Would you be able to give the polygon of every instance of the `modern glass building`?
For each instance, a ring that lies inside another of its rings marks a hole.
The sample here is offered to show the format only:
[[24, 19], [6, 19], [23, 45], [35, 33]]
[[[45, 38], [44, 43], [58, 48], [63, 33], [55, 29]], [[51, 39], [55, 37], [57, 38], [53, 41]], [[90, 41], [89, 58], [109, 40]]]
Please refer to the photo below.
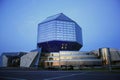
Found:
[[61, 67], [78, 66], [76, 67], [84, 65], [86, 66], [97, 65], [101, 65], [101, 59], [97, 59], [97, 57], [88, 53], [88, 55], [85, 51], [84, 53], [80, 52], [79, 53], [79, 49], [83, 46], [82, 37], [82, 30], [80, 26], [74, 21], [69, 18], [62, 13], [61, 13], [49, 17], [42, 22], [38, 24], [38, 40], [37, 45], [39, 49], [40, 47], [42, 51], [40, 61], [41, 59], [40, 64], [42, 66], [44, 66], [44, 68], [59, 67], [63, 68]]
[[83, 46], [82, 37], [82, 30], [80, 26], [74, 21], [69, 18], [62, 13], [61, 13], [49, 17], [42, 22], [38, 24], [38, 28], [37, 45], [37, 49], [30, 51], [32, 52], [26, 52], [8, 53], [3, 53], [1, 57], [2, 57], [2, 66], [5, 67], [41, 67], [50, 69], [52, 68], [71, 69], [80, 69], [86, 67], [103, 67], [101, 66], [105, 67], [109, 66], [116, 67], [120, 67], [120, 50], [109, 48], [102, 48], [88, 52], [89, 51], [80, 52], [79, 49]]
[[38, 24], [38, 35], [37, 46], [40, 48], [42, 48], [42, 52], [56, 52], [69, 50], [70, 51], [77, 51], [81, 48], [83, 44], [82, 39], [82, 31], [80, 27], [77, 23], [66, 16], [62, 13], [58, 14], [57, 14], [49, 17], [42, 22]]

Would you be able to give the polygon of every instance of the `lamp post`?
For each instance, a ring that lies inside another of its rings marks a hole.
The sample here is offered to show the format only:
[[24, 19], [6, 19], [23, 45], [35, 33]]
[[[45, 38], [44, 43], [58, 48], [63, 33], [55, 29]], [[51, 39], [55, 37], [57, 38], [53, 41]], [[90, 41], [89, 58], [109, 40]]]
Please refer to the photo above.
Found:
[[112, 71], [111, 62], [111, 56], [109, 48], [108, 49], [108, 66], [110, 73]]

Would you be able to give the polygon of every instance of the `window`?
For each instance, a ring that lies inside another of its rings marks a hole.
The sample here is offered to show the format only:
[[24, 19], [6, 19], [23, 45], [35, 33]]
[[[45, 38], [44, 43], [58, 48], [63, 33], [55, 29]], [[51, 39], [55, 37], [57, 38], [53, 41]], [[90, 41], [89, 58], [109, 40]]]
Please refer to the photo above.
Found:
[[[67, 41], [65, 40], [70, 41], [75, 41], [76, 39], [75, 27], [75, 23], [71, 22], [63, 21], [59, 21], [55, 20], [57, 21], [52, 21], [45, 23], [44, 23], [40, 25], [39, 26], [39, 30], [38, 34], [39, 38], [38, 37], [38, 42], [43, 42], [51, 40], [63, 40]], [[67, 48], [66, 46], [65, 49]], [[62, 50], [62, 47], [61, 48]]]

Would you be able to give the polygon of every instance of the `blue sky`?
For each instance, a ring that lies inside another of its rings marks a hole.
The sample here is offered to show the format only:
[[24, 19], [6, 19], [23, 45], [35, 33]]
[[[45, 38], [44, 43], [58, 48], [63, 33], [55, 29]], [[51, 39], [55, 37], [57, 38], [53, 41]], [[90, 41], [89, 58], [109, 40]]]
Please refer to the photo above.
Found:
[[75, 21], [82, 27], [83, 33], [83, 42], [84, 44], [82, 49], [80, 50], [83, 51], [88, 51], [97, 49], [101, 47], [110, 47], [120, 49], [120, 4], [120, 0], [0, 0], [0, 53], [5, 52], [12, 52], [25, 51], [29, 51], [36, 48], [37, 38], [37, 25], [47, 17], [58, 13], [63, 13]]

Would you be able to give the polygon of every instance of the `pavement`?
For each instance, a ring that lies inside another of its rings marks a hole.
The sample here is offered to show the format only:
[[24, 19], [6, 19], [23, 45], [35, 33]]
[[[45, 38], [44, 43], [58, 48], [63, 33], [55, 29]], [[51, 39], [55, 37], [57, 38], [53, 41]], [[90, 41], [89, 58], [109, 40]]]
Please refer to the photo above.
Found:
[[120, 72], [107, 72], [105, 71], [106, 72], [102, 71], [55, 71], [49, 70], [51, 71], [47, 70], [0, 70], [0, 80], [120, 80]]

